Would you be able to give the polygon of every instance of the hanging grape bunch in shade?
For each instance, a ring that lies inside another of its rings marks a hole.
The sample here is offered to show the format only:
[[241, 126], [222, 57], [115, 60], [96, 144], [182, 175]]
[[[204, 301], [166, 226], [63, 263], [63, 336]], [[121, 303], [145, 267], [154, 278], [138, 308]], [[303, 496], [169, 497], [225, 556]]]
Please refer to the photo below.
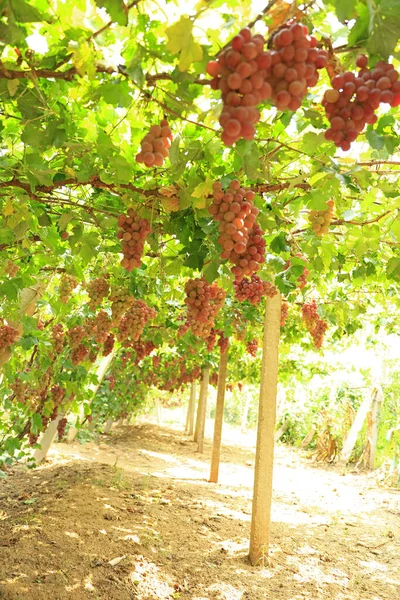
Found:
[[270, 298], [274, 297], [278, 292], [277, 288], [272, 283], [263, 281], [256, 275], [252, 275], [251, 279], [244, 277], [241, 282], [234, 281], [233, 283], [236, 297], [240, 302], [247, 300], [253, 305], [258, 304], [263, 296], [266, 296]]
[[325, 133], [325, 138], [332, 141], [344, 151], [348, 151], [355, 140], [367, 124], [373, 125], [377, 120], [375, 112], [382, 102], [388, 104], [392, 107], [400, 106], [400, 89], [399, 74], [392, 65], [383, 61], [379, 61], [372, 70], [368, 68], [368, 59], [364, 54], [357, 57], [356, 63], [359, 68], [358, 74], [348, 71], [336, 75], [331, 81], [332, 89], [326, 90], [322, 103], [331, 126]]
[[321, 236], [329, 232], [329, 227], [333, 217], [334, 207], [334, 200], [328, 200], [326, 203], [328, 208], [324, 210], [311, 210], [308, 216], [308, 219], [312, 226], [312, 230], [316, 233], [317, 236]]
[[228, 259], [234, 265], [231, 269], [237, 281], [241, 281], [245, 275], [250, 276], [258, 270], [260, 264], [265, 261], [265, 241], [262, 237], [264, 233], [255, 221], [259, 212], [258, 208], [254, 206], [253, 201], [256, 193], [241, 187], [238, 180], [231, 180], [228, 190], [224, 191], [220, 182], [214, 182], [213, 187], [213, 201], [209, 208], [209, 212], [219, 224], [220, 235], [218, 241], [222, 247], [221, 259]]
[[146, 239], [151, 230], [148, 220], [140, 217], [133, 208], [129, 208], [127, 216], [123, 214], [119, 216], [118, 221], [119, 229], [117, 233], [117, 238], [121, 239], [123, 256], [125, 257], [121, 260], [121, 265], [129, 272], [141, 266], [141, 260]]
[[308, 30], [305, 25], [290, 22], [273, 36], [271, 50], [264, 51], [265, 38], [259, 34], [253, 36], [248, 28], [242, 30], [219, 56], [217, 60], [208, 62], [207, 73], [212, 76], [211, 88], [221, 90], [223, 105], [220, 121], [223, 131], [221, 138], [225, 145], [231, 146], [240, 139], [251, 140], [255, 135], [254, 125], [260, 120], [259, 104], [269, 100], [280, 110], [289, 109], [295, 111], [300, 107], [309, 87], [314, 86], [318, 80], [318, 70], [326, 65], [328, 56], [326, 50], [318, 50], [316, 37], [308, 36]]
[[145, 135], [141, 142], [141, 147], [140, 151], [136, 156], [136, 160], [138, 163], [142, 163], [147, 167], [159, 167], [163, 165], [165, 158], [167, 158], [169, 154], [169, 150], [173, 137], [171, 129], [167, 120], [163, 119], [160, 124], [151, 126], [149, 133]]

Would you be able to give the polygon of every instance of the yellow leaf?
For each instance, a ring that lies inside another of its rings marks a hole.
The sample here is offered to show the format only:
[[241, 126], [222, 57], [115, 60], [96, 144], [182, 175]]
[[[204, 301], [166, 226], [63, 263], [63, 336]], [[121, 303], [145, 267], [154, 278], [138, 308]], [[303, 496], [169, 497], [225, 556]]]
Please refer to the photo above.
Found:
[[194, 61], [200, 61], [203, 56], [203, 52], [201, 46], [194, 40], [192, 32], [193, 28], [193, 22], [187, 17], [181, 17], [180, 21], [179, 21], [167, 29], [166, 32], [168, 38], [167, 49], [171, 51], [174, 54], [179, 54], [179, 70], [182, 72], [187, 70]]
[[208, 176], [205, 181], [201, 183], [196, 186], [192, 193], [192, 196], [196, 198], [206, 197], [212, 193], [213, 189], [213, 180]]
[[2, 210], [4, 216], [10, 216], [14, 211], [14, 207], [13, 207], [11, 199], [8, 199]]

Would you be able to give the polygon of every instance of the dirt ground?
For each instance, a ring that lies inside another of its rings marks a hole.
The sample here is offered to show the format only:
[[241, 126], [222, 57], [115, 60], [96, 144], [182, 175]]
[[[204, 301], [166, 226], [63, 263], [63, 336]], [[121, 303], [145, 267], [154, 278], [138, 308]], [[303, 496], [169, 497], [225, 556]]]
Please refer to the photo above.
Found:
[[292, 450], [279, 445], [276, 452], [272, 536], [269, 565], [252, 568], [247, 559], [250, 526], [253, 448], [225, 445], [222, 457], [220, 485], [207, 483], [211, 446], [206, 445], [204, 456], [197, 454], [195, 445], [179, 432], [151, 425], [121, 428], [102, 438], [99, 444], [55, 444], [47, 464], [34, 471], [15, 469], [6, 480], [0, 480], [0, 598], [10, 600], [86, 600], [170, 600], [174, 599], [215, 600], [400, 600], [400, 493], [378, 488], [373, 477], [344, 471], [338, 467], [315, 466]]

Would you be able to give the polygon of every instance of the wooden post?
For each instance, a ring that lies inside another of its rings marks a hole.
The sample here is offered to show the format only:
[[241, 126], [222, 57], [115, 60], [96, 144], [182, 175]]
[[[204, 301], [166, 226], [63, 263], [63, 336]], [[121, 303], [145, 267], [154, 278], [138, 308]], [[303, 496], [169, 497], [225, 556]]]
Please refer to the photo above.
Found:
[[199, 453], [203, 453], [204, 437], [206, 419], [207, 399], [209, 380], [209, 366], [203, 369], [203, 374], [201, 382], [198, 412], [198, 423], [199, 421], [198, 430], [198, 436], [197, 440], [198, 446], [197, 450]]
[[376, 450], [379, 430], [379, 417], [384, 397], [382, 389], [380, 385], [376, 385], [373, 395], [373, 400], [371, 410], [370, 420], [369, 421], [370, 425], [369, 430], [367, 433], [367, 437], [369, 441], [369, 447], [368, 466], [372, 471], [375, 467]]
[[104, 426], [103, 433], [108, 434], [111, 430], [112, 425], [113, 423], [113, 419], [111, 418], [109, 418], [106, 422]]
[[197, 409], [196, 420], [194, 434], [193, 439], [194, 443], [198, 441], [199, 429], [200, 419], [201, 407], [200, 405], [202, 397], [201, 394], [201, 386], [202, 378], [200, 378], [199, 399], [198, 398]]
[[252, 397], [248, 388], [247, 386], [246, 388], [244, 388], [246, 391], [245, 399], [243, 408], [243, 412], [241, 418], [241, 428], [242, 432], [246, 432], [247, 428], [247, 423], [249, 410]]
[[251, 564], [254, 565], [264, 558], [268, 551], [270, 534], [273, 465], [274, 455], [274, 433], [276, 413], [276, 403], [278, 376], [278, 363], [281, 313], [281, 297], [279, 293], [272, 298], [267, 298], [264, 326], [263, 353], [261, 373], [258, 425], [255, 464], [254, 487], [250, 541], [249, 556]]
[[59, 414], [54, 420], [50, 422], [47, 428], [42, 435], [40, 441], [40, 448], [37, 448], [34, 453], [34, 458], [37, 464], [44, 461], [53, 442], [57, 434], [57, 429], [59, 421], [65, 416], [63, 414]]
[[211, 463], [209, 482], [218, 483], [221, 445], [224, 408], [228, 358], [229, 351], [227, 347], [224, 353], [220, 354], [218, 378], [218, 382], [214, 430], [213, 445]]
[[[94, 396], [96, 393], [114, 356], [114, 349], [108, 356], [102, 357], [98, 365], [98, 368], [96, 374], [98, 380], [96, 384], [89, 384], [88, 389], [92, 391]], [[75, 426], [71, 426], [68, 432], [67, 437], [67, 443], [72, 443], [75, 439], [79, 429]], [[81, 408], [76, 420], [76, 425], [83, 417], [83, 408]]]
[[162, 407], [159, 398], [155, 398], [156, 419], [157, 424], [160, 425], [162, 424]]
[[191, 384], [190, 405], [189, 421], [189, 425], [187, 433], [190, 436], [192, 436], [194, 431], [195, 407], [196, 409], [196, 383], [194, 380]]
[[348, 434], [347, 438], [344, 443], [342, 451], [340, 457], [340, 461], [347, 462], [350, 457], [357, 440], [359, 434], [362, 428], [368, 412], [370, 409], [373, 398], [373, 395], [368, 395], [364, 400], [360, 406], [358, 410], [355, 418]]

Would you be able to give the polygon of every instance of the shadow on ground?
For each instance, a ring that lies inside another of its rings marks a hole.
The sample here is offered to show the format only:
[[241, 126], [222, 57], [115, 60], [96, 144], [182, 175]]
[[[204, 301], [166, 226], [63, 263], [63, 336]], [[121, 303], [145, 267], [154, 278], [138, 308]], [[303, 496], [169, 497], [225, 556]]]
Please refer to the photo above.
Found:
[[0, 599], [83, 600], [87, 599], [116, 600], [168, 600], [176, 598], [235, 600], [394, 600], [400, 597], [400, 494], [376, 488], [370, 479], [327, 469], [314, 469], [293, 452], [282, 447], [277, 449], [273, 519], [269, 560], [255, 569], [249, 566], [247, 556], [250, 521], [253, 453], [247, 449], [224, 447], [220, 485], [207, 484], [209, 448], [202, 457], [195, 452], [195, 445], [178, 432], [150, 426], [125, 428], [98, 445], [56, 445], [49, 463], [34, 471], [15, 470], [0, 486]]

